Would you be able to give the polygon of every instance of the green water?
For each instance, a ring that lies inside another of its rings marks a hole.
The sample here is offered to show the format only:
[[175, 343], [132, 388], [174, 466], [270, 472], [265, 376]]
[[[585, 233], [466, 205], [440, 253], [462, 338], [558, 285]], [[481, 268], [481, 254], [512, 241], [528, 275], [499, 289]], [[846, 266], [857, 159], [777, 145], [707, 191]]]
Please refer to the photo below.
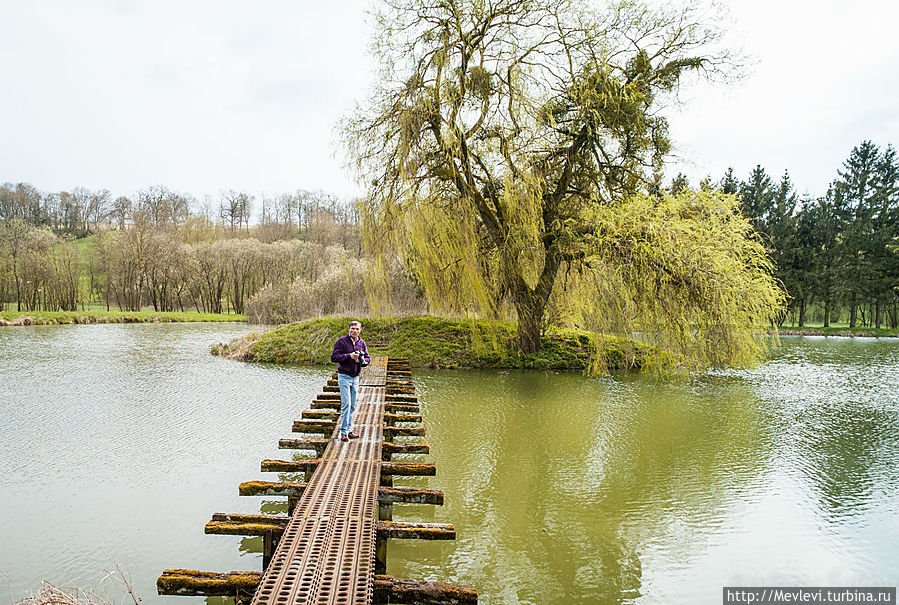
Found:
[[[444, 507], [395, 505], [394, 520], [454, 522], [459, 538], [454, 542], [391, 541], [388, 572], [396, 576], [477, 585], [484, 603], [720, 603], [724, 585], [897, 585], [899, 569], [899, 340], [783, 338], [772, 360], [756, 369], [715, 372], [678, 385], [634, 375], [594, 379], [543, 372], [415, 371], [432, 455], [406, 458], [436, 462], [437, 477], [398, 479], [397, 485], [421, 485], [446, 491]], [[240, 481], [275, 478], [259, 472], [260, 459], [290, 457], [276, 446], [330, 374], [331, 368], [283, 368], [235, 363], [208, 355], [208, 346], [250, 330], [240, 325], [172, 324], [8, 328], [0, 330], [0, 554], [0, 602], [9, 603], [39, 586], [40, 580], [94, 587], [117, 564], [128, 572], [144, 602], [191, 603], [203, 599], [156, 596], [154, 582], [163, 568], [178, 567], [220, 571], [260, 569], [260, 539], [203, 535], [203, 526], [213, 512], [284, 512], [282, 501], [237, 496]], [[109, 581], [105, 587], [118, 599], [121, 588]]]

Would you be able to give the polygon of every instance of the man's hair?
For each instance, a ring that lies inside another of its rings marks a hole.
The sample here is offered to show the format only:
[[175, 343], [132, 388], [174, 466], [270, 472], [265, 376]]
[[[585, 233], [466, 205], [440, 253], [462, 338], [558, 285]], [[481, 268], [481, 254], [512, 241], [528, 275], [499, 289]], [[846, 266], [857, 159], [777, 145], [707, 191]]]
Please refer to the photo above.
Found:
[[351, 327], [355, 325], [361, 326], [362, 325], [360, 321], [354, 320], [350, 322], [349, 327]]

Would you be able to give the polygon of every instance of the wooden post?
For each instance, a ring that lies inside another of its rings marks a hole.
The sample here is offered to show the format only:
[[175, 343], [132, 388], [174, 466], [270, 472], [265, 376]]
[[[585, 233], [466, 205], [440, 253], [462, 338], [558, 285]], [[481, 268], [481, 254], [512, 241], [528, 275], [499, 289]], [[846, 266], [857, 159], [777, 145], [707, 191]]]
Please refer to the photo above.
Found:
[[300, 500], [300, 497], [288, 496], [288, 516], [292, 516], [295, 509]]
[[375, 571], [376, 574], [386, 574], [387, 564], [387, 549], [388, 539], [379, 535], [376, 538], [376, 548]]
[[277, 541], [275, 537], [275, 532], [271, 530], [266, 530], [263, 535], [263, 564], [262, 562], [263, 571], [265, 571], [270, 563], [277, 546]]

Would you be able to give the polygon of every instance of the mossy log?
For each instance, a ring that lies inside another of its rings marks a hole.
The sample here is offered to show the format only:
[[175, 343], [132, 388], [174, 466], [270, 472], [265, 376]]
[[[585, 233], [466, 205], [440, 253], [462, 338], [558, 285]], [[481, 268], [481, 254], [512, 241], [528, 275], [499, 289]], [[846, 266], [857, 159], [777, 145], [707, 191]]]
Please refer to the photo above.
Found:
[[[282, 533], [289, 523], [290, 517], [283, 515], [256, 515], [216, 513], [205, 527], [205, 534], [232, 535], [261, 535], [268, 531], [278, 534]], [[453, 524], [429, 523], [413, 523], [386, 521], [378, 521], [375, 526], [379, 539], [410, 539], [441, 540], [456, 539], [455, 530]]]
[[322, 453], [331, 441], [330, 439], [298, 439], [286, 438], [279, 440], [279, 449], [312, 450]]
[[[432, 463], [386, 462], [381, 463], [381, 475], [421, 476], [432, 476], [436, 474], [436, 466]], [[320, 462], [320, 458], [313, 460], [290, 461], [282, 460], [262, 460], [261, 467], [261, 472], [301, 472], [314, 471]]]
[[[380, 487], [378, 494], [379, 503], [402, 503], [444, 505], [444, 493], [440, 490], [414, 488], [410, 487]], [[292, 482], [277, 482], [251, 481], [242, 483], [239, 487], [239, 495], [244, 496], [285, 496], [297, 498], [301, 497], [306, 487], [306, 483]]]
[[378, 490], [378, 496], [379, 502], [444, 505], [444, 493], [440, 490], [436, 490], [407, 487], [391, 487], [381, 486]]
[[339, 392], [329, 392], [327, 393], [321, 393], [316, 396], [316, 400], [322, 401], [326, 401], [330, 400], [331, 401], [335, 400], [340, 401], [340, 396]]
[[290, 518], [285, 515], [244, 514], [236, 513], [213, 513], [211, 521], [216, 522], [250, 523], [267, 524], [279, 527], [285, 527]]
[[209, 597], [233, 597], [240, 602], [249, 602], [262, 578], [262, 572], [244, 572], [234, 571], [227, 573], [206, 572], [186, 569], [167, 569], [156, 581], [158, 595], [204, 596]]
[[394, 412], [411, 412], [415, 413], [420, 412], [420, 406], [417, 404], [393, 403], [385, 403], [385, 411]]
[[339, 412], [328, 410], [312, 409], [310, 410], [304, 410], [301, 415], [304, 420], [307, 419], [336, 420], [340, 416]]
[[302, 420], [293, 422], [292, 432], [305, 433], [320, 433], [330, 435], [337, 425], [337, 421], [323, 420]]
[[317, 399], [312, 401], [310, 407], [313, 409], [340, 409], [341, 403], [339, 399], [327, 400], [319, 400]]
[[315, 471], [321, 459], [315, 459], [313, 460], [287, 461], [283, 460], [263, 460], [261, 463], [261, 472], [300, 472]]
[[476, 588], [442, 583], [414, 580], [400, 579], [384, 575], [375, 575], [373, 583], [373, 602], [377, 605], [390, 603], [428, 605], [475, 605], [478, 601], [478, 594]]
[[432, 476], [436, 475], [436, 465], [432, 463], [385, 462], [381, 463], [381, 475], [416, 476]]
[[[400, 386], [385, 386], [385, 395], [414, 395], [415, 391], [414, 387]], [[326, 391], [331, 387], [324, 387], [324, 390]]]
[[453, 540], [457, 537], [453, 524], [431, 523], [416, 523], [385, 521], [377, 521], [375, 527], [379, 539], [411, 539], [434, 540]]
[[308, 484], [296, 482], [278, 482], [250, 481], [239, 484], [239, 494], [242, 496], [277, 496], [300, 497]]
[[419, 398], [415, 395], [393, 394], [385, 394], [385, 402], [404, 403], [417, 403]]
[[340, 387], [327, 385], [323, 387], [323, 392], [326, 393], [339, 393], [339, 388]]
[[423, 417], [419, 414], [405, 414], [385, 413], [383, 417], [385, 423], [389, 424], [397, 422], [421, 422]]
[[[220, 573], [181, 569], [165, 570], [157, 580], [157, 590], [159, 595], [203, 596], [208, 597], [235, 597], [239, 603], [249, 602], [262, 578], [262, 572], [240, 572]], [[478, 594], [475, 588], [435, 582], [402, 579], [384, 575], [375, 575], [373, 579], [373, 597], [376, 604], [396, 603], [434, 605], [472, 605], [477, 603]]]
[[384, 426], [382, 429], [383, 436], [387, 439], [391, 439], [396, 436], [424, 436], [426, 431], [424, 427], [410, 427]]
[[270, 522], [262, 523], [231, 521], [216, 521], [214, 520], [207, 523], [204, 528], [204, 533], [211, 535], [230, 535], [253, 536], [260, 536], [269, 531], [279, 536], [284, 530], [286, 526], [286, 519], [283, 524]]
[[386, 441], [382, 443], [382, 453], [387, 455], [398, 454], [426, 454], [430, 453], [429, 445], [425, 443], [395, 443]]

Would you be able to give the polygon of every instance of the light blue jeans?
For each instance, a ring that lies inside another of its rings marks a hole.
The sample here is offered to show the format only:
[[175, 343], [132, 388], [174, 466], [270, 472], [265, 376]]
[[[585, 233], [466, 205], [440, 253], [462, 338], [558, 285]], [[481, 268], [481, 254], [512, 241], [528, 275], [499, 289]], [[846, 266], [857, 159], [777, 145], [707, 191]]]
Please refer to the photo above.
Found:
[[352, 377], [338, 372], [338, 385], [341, 401], [341, 405], [340, 426], [339, 430], [341, 434], [347, 434], [352, 431], [352, 417], [355, 410], [358, 382], [358, 376]]

